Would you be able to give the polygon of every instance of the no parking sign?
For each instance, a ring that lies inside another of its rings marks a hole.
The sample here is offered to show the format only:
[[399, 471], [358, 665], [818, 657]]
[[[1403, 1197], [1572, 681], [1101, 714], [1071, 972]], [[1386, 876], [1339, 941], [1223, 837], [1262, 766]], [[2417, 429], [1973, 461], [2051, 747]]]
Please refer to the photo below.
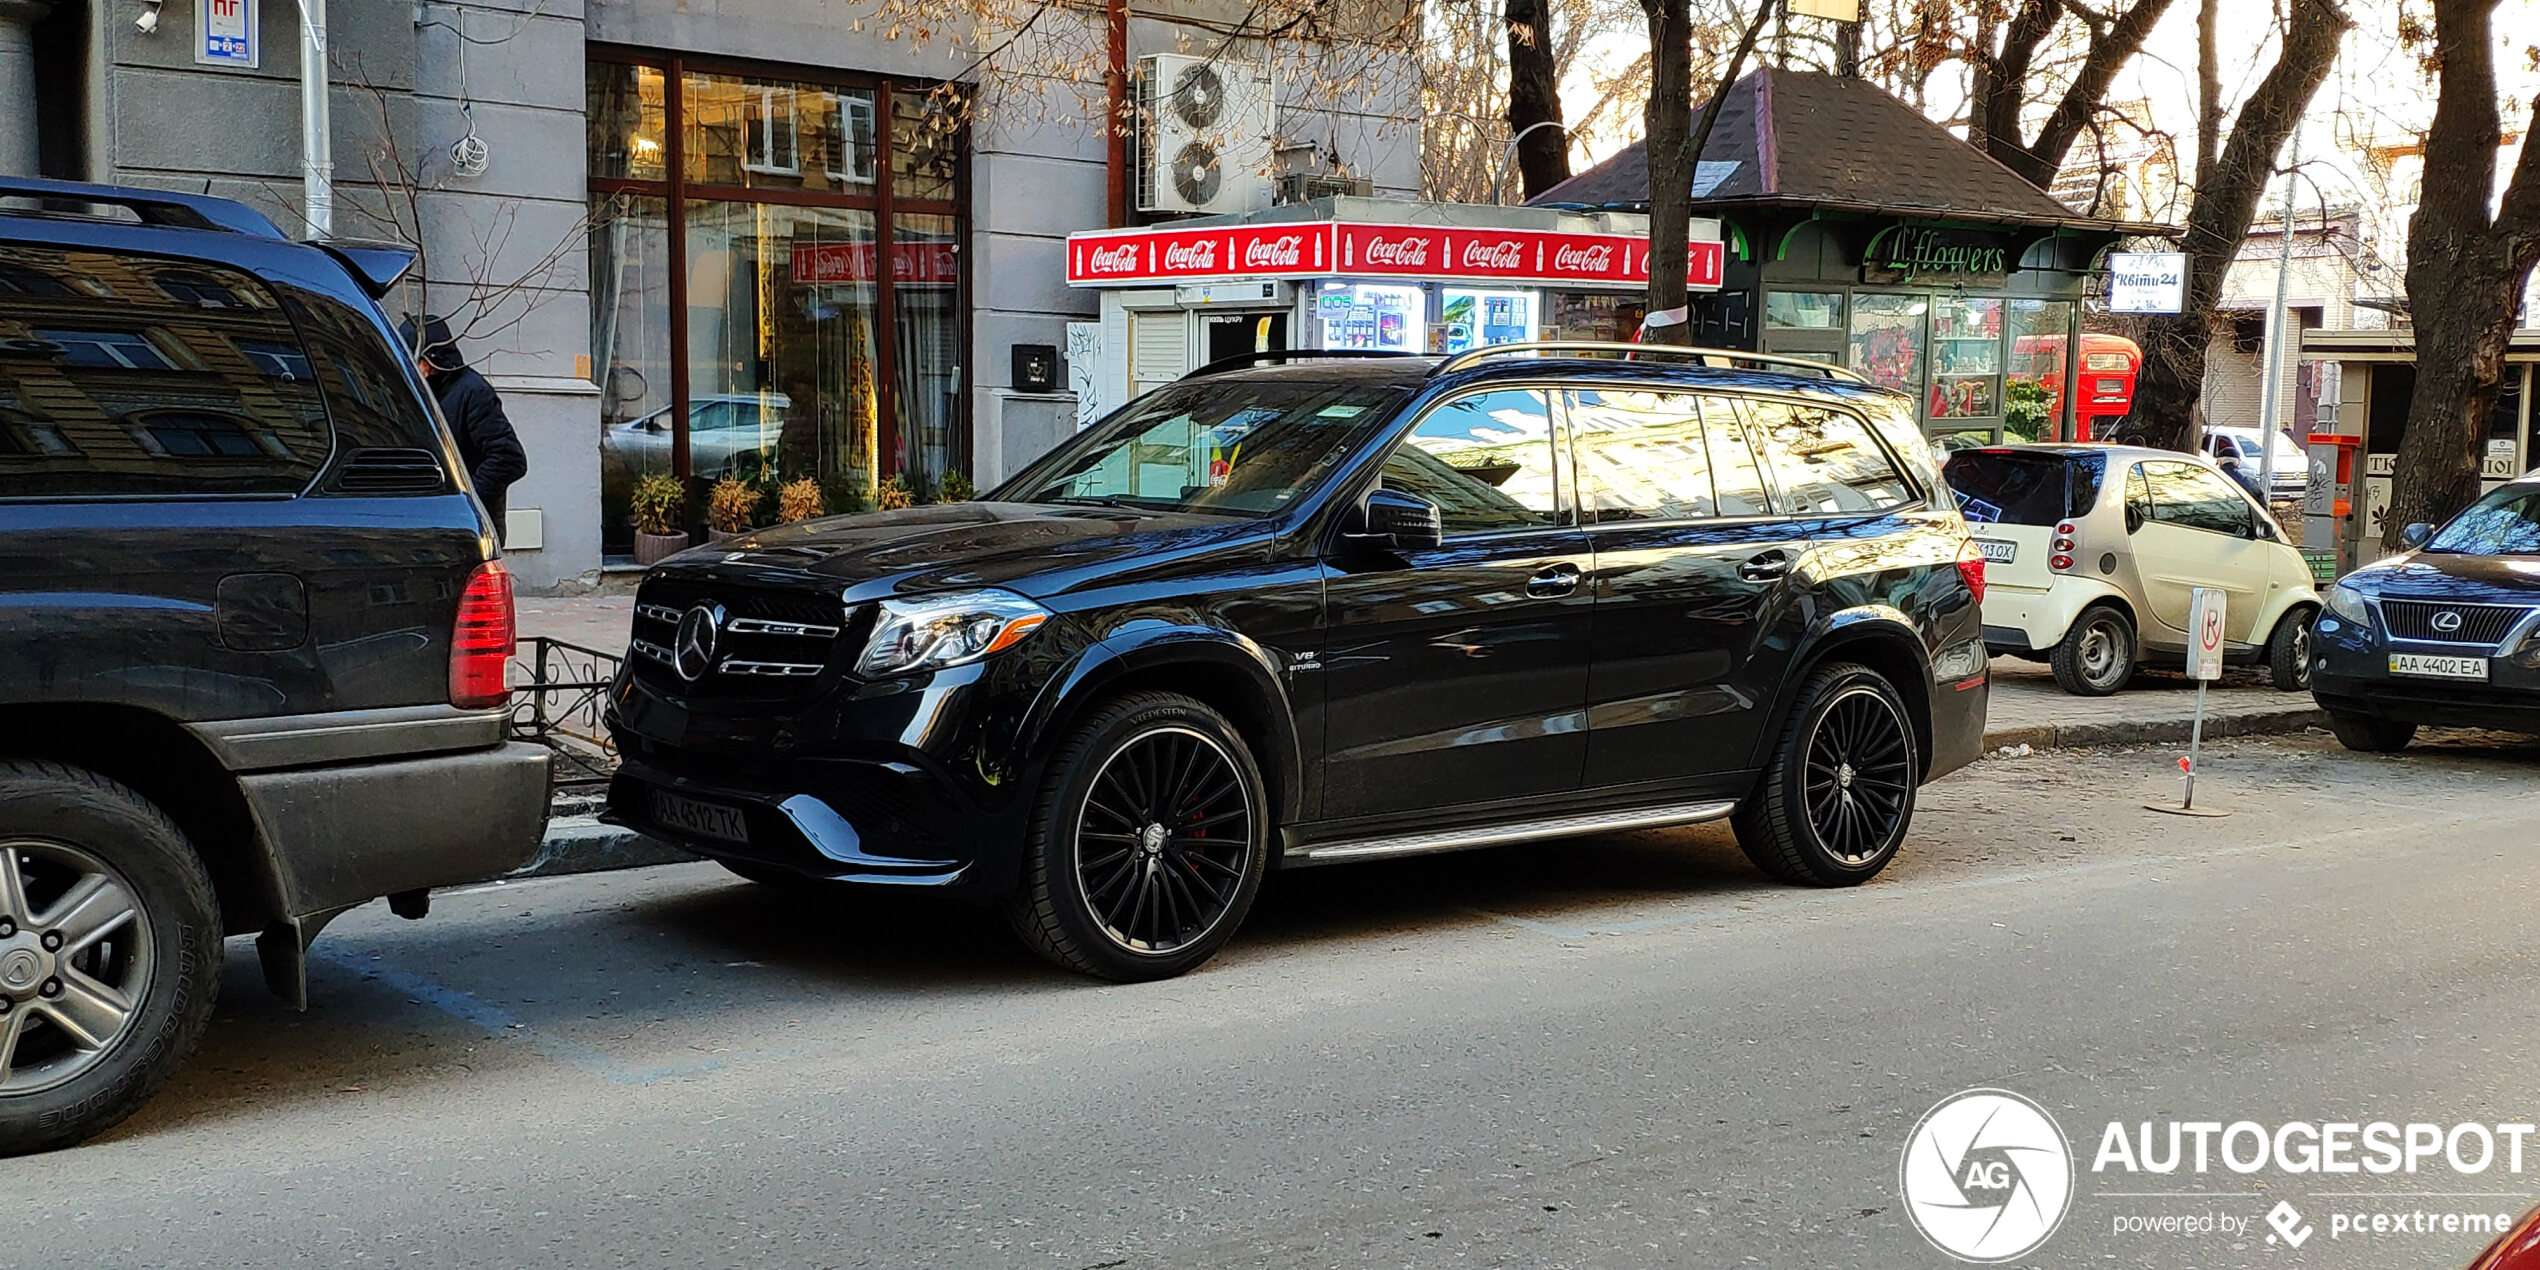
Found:
[[2221, 588], [2193, 588], [2188, 628], [2191, 634], [2187, 670], [2193, 678], [2207, 681], [2219, 679], [2222, 669], [2227, 594]]

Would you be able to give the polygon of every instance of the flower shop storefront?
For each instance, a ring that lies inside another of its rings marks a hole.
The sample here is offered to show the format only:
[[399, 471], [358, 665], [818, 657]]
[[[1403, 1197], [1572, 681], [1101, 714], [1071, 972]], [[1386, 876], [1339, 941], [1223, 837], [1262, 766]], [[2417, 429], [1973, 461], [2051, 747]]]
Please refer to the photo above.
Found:
[[[1694, 173], [1693, 214], [1719, 220], [1728, 253], [1723, 288], [1691, 303], [1693, 342], [1808, 358], [1843, 365], [1914, 398], [1925, 429], [1937, 437], [2072, 436], [2076, 392], [2094, 354], [2081, 340], [2084, 303], [2111, 247], [2127, 236], [2174, 237], [2172, 227], [2093, 218], [2067, 207], [1889, 93], [1857, 77], [1762, 68], [1731, 85]], [[1648, 207], [1651, 180], [1644, 146], [1637, 142], [1529, 201], [1538, 206], [1632, 212]]]
[[2083, 366], [2066, 353], [2079, 345], [2086, 285], [2117, 234], [2054, 228], [1978, 227], [1874, 216], [1847, 218], [1755, 216], [1735, 218], [1729, 287], [1699, 314], [1706, 336], [1767, 352], [1837, 363], [1914, 398], [1929, 434], [1975, 441], [2072, 437], [2071, 403]]
[[947, 128], [926, 86], [812, 70], [784, 72], [593, 48], [588, 71], [592, 349], [600, 389], [603, 550], [647, 556], [713, 520], [744, 524], [886, 504], [961, 487], [969, 432], [959, 371], [968, 318], [959, 131]]

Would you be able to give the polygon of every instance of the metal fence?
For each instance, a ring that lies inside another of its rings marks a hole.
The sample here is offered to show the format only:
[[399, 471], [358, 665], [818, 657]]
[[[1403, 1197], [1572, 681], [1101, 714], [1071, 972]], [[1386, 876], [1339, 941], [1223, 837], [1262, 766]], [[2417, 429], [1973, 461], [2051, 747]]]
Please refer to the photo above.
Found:
[[559, 791], [605, 785], [617, 764], [616, 752], [602, 721], [605, 697], [622, 664], [622, 656], [547, 637], [529, 636], [519, 639], [509, 675], [515, 698], [510, 723], [514, 738], [545, 744], [555, 754], [554, 779]]

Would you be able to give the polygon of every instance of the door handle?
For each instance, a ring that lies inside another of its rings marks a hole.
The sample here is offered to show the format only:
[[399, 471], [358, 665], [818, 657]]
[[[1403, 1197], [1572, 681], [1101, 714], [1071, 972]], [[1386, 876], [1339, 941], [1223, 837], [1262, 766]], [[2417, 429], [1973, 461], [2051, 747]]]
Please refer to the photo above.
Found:
[[1575, 564], [1563, 563], [1545, 567], [1530, 577], [1525, 586], [1527, 596], [1539, 598], [1558, 598], [1571, 595], [1577, 590], [1582, 574]]
[[1780, 580], [1788, 575], [1792, 566], [1791, 558], [1783, 551], [1776, 549], [1761, 553], [1747, 560], [1738, 567], [1737, 573], [1740, 578], [1751, 582], [1766, 582]]

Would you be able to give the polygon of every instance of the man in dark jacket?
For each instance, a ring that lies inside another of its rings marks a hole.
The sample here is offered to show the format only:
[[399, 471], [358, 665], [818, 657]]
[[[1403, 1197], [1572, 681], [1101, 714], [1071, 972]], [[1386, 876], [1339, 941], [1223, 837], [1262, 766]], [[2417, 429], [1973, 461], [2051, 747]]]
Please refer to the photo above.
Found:
[[467, 365], [443, 317], [426, 316], [419, 344], [411, 320], [403, 329], [408, 348], [417, 349], [417, 363], [452, 430], [475, 489], [491, 515], [499, 539], [504, 531], [507, 488], [527, 473], [526, 455], [493, 387], [476, 371]]

